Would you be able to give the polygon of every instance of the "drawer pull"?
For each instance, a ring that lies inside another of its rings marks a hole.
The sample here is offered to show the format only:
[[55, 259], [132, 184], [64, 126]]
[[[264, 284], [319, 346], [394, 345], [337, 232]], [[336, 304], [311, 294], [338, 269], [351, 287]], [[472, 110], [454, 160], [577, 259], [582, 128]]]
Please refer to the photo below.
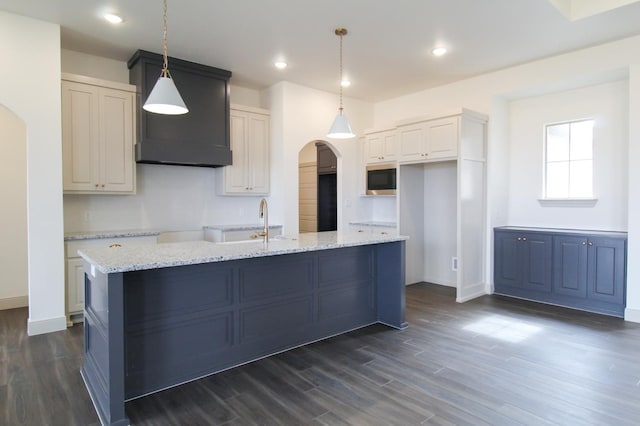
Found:
[[122, 247], [122, 245], [118, 243], [114, 243], [110, 245], [109, 244], [109, 248], [118, 248]]
[[589, 241], [591, 242], [588, 242], [588, 246], [593, 246], [593, 242]]

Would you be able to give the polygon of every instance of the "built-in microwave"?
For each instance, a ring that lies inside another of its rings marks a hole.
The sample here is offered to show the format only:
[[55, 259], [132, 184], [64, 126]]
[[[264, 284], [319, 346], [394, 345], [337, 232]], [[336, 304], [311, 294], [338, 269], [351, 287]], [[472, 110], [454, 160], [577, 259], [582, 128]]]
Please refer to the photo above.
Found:
[[366, 166], [366, 195], [396, 195], [396, 184], [397, 168], [395, 164], [372, 164]]

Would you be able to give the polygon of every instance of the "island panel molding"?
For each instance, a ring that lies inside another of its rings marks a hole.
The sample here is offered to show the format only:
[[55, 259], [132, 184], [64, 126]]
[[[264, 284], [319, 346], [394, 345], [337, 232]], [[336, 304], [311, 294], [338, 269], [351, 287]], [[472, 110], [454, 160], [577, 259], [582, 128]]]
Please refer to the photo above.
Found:
[[[85, 359], [82, 375], [102, 423], [106, 425], [128, 425], [123, 403], [129, 400], [309, 343], [379, 322], [400, 329], [405, 328], [405, 290], [404, 281], [405, 237], [387, 238], [342, 235], [351, 245], [332, 248], [304, 246], [304, 250], [275, 255], [264, 252], [248, 257], [176, 266], [168, 266], [116, 272], [102, 272], [106, 269], [85, 257]], [[181, 244], [159, 244], [142, 250], [170, 249]], [[224, 249], [225, 244], [206, 243], [214, 249]], [[340, 234], [328, 232], [338, 241]], [[321, 233], [315, 239], [323, 240]]]

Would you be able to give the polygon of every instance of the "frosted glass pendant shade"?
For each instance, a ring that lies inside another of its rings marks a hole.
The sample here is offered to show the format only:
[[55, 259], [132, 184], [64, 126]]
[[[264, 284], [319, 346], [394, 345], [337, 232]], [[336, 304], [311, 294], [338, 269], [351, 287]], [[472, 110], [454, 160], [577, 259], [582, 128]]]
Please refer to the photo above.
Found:
[[355, 137], [347, 118], [345, 114], [338, 113], [331, 127], [327, 137], [337, 139], [346, 139]]
[[187, 113], [188, 110], [173, 81], [170, 77], [160, 76], [143, 106], [143, 109], [153, 113], [171, 115], [178, 115]]

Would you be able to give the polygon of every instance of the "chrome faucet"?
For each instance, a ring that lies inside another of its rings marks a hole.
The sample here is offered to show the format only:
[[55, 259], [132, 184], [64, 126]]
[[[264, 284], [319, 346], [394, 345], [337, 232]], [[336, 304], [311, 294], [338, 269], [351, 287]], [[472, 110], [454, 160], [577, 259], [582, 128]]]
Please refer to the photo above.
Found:
[[267, 201], [264, 197], [260, 202], [259, 209], [259, 217], [264, 220], [264, 227], [262, 231], [257, 234], [263, 238], [264, 243], [268, 243], [269, 239], [268, 211], [268, 206]]

